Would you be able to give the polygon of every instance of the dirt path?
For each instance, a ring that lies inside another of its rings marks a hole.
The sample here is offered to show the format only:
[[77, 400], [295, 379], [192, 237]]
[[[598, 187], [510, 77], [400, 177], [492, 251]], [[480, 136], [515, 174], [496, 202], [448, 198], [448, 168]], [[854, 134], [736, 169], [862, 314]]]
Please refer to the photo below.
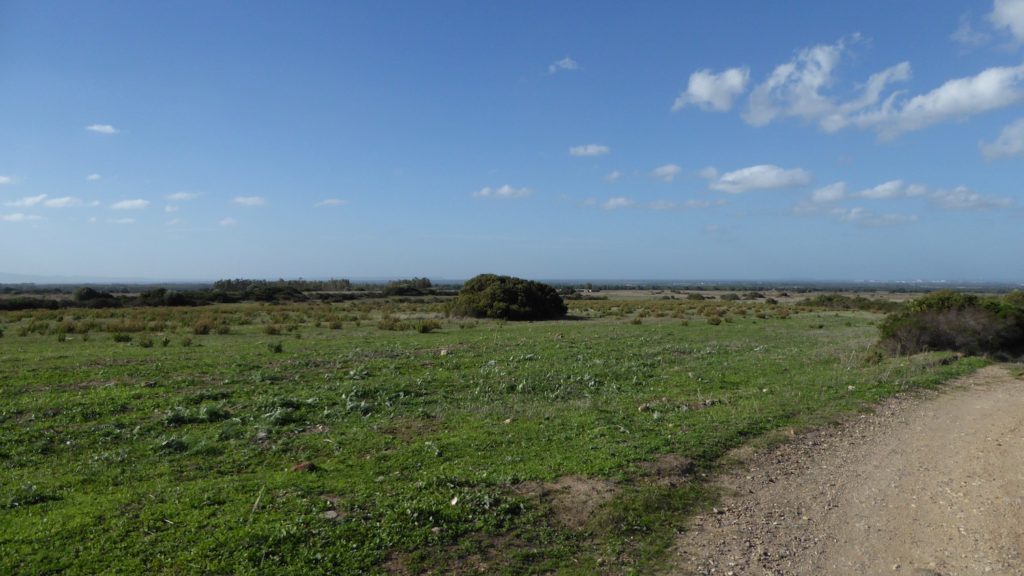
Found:
[[835, 575], [1024, 575], [1024, 383], [1001, 367], [987, 367], [958, 382], [953, 388], [925, 399], [895, 399], [882, 406], [875, 414], [863, 416], [837, 427], [804, 435], [767, 453], [752, 456], [720, 481], [726, 493], [723, 508], [698, 517], [692, 530], [681, 536], [676, 549], [674, 574]]

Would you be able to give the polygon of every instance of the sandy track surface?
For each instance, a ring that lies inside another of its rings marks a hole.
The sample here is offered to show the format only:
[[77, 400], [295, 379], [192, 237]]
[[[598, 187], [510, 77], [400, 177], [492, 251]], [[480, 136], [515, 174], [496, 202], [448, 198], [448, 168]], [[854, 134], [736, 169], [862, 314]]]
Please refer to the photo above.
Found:
[[1015, 379], [1004, 367], [986, 367], [942, 392], [891, 400], [872, 414], [853, 419], [840, 426], [811, 432], [768, 452], [752, 456], [719, 481], [726, 495], [722, 508], [697, 517], [691, 530], [681, 536], [675, 549], [673, 574], [836, 575], [1024, 575], [1024, 381]]

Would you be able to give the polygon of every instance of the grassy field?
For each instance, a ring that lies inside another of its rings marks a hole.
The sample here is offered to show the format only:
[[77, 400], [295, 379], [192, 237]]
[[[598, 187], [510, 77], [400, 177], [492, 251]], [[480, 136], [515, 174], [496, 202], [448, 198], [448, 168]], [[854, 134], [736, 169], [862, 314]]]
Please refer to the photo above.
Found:
[[443, 319], [441, 303], [358, 302], [330, 305], [233, 305], [195, 309], [69, 310], [0, 314], [0, 573], [293, 574], [422, 573], [652, 573], [689, 513], [716, 499], [701, 480], [728, 450], [773, 430], [819, 424], [901, 390], [933, 385], [975, 369], [982, 361], [932, 354], [892, 359], [869, 355], [880, 316], [862, 312], [834, 312], [752, 302], [711, 303], [664, 299], [571, 302], [571, 320], [527, 323]]

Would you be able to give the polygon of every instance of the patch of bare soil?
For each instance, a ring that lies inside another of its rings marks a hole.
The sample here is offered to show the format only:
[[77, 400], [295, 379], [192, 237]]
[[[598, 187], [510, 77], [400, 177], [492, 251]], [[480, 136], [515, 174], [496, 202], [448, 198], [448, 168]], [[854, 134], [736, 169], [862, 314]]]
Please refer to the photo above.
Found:
[[608, 480], [587, 477], [576, 475], [570, 475], [559, 478], [552, 482], [524, 482], [516, 487], [516, 492], [524, 496], [538, 499], [549, 504], [557, 520], [566, 527], [579, 529], [583, 527], [601, 505], [611, 500], [617, 491], [616, 485]]
[[678, 539], [671, 574], [840, 575], [895, 574], [952, 576], [981, 574], [1024, 575], [1024, 383], [999, 366], [981, 369], [944, 392], [895, 398], [880, 406], [874, 414], [856, 417], [839, 426], [809, 432], [766, 452], [747, 456], [737, 469], [724, 475], [717, 481], [727, 495], [721, 507], [697, 517], [690, 530]]

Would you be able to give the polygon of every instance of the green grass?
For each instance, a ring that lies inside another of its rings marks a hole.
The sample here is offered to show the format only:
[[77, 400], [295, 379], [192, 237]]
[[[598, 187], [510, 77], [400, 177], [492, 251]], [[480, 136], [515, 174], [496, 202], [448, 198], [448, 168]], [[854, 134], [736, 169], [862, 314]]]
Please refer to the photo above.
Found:
[[[716, 497], [699, 479], [730, 449], [775, 428], [822, 424], [899, 391], [936, 384], [981, 366], [977, 359], [943, 364], [942, 353], [867, 362], [867, 352], [877, 335], [877, 314], [796, 311], [784, 320], [774, 307], [749, 304], [602, 301], [574, 303], [571, 312], [583, 320], [528, 323], [444, 321], [427, 333], [417, 331], [418, 321], [436, 316], [441, 307], [399, 303], [346, 305], [226, 306], [190, 310], [142, 309], [129, 311], [8, 313], [0, 323], [0, 573], [192, 573], [283, 574], [420, 572], [567, 573], [651, 573], [688, 515]], [[560, 523], [550, 501], [530, 496], [519, 488], [571, 475], [610, 480], [615, 494], [578, 529]], [[664, 454], [680, 455], [697, 463], [692, 479], [671, 486], [644, 475], [644, 464]], [[410, 329], [381, 330], [381, 318], [400, 318]], [[314, 462], [314, 472], [290, 471], [300, 462]], [[215, 328], [204, 336], [193, 333], [199, 321]], [[139, 331], [128, 342], [113, 335]]]

